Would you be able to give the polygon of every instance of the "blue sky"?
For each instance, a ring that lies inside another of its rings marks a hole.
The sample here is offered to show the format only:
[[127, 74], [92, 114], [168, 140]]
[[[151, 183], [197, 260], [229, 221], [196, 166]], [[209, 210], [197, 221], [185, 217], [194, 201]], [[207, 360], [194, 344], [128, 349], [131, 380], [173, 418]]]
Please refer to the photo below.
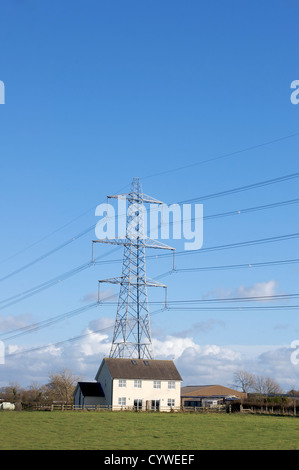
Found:
[[[224, 191], [298, 172], [299, 129], [299, 106], [291, 103], [291, 81], [298, 79], [298, 4], [294, 1], [212, 1], [84, 1], [45, 2], [15, 0], [2, 2], [0, 24], [0, 79], [5, 85], [5, 104], [0, 106], [1, 213], [0, 253], [1, 273], [1, 299], [8, 299], [90, 261], [93, 230], [27, 268], [23, 267], [76, 236], [97, 222], [94, 210], [108, 195], [128, 190], [133, 177], [140, 176], [144, 192], [170, 204]], [[152, 333], [157, 357], [174, 357], [186, 383], [231, 385], [234, 371], [241, 369], [276, 379], [284, 389], [298, 386], [298, 366], [290, 362], [291, 342], [299, 338], [297, 310], [243, 310], [168, 310], [151, 316]], [[9, 331], [80, 308], [94, 298], [98, 279], [120, 276], [121, 262], [93, 266], [49, 288], [0, 310], [0, 337], [5, 343], [6, 361], [0, 368], [0, 386], [12, 381], [27, 385], [36, 382], [45, 383], [52, 370], [68, 367], [86, 380], [92, 380], [102, 357], [109, 352], [111, 329], [45, 350], [8, 356], [16, 352], [62, 341], [111, 326], [115, 316], [115, 306], [100, 307], [29, 334], [6, 340]], [[297, 203], [227, 217], [213, 218], [205, 222], [203, 251], [176, 258], [177, 269], [265, 262], [298, 258], [298, 239], [220, 250], [204, 250], [210, 247], [298, 233], [298, 207]], [[298, 263], [247, 269], [180, 272], [161, 278], [168, 286], [168, 300], [186, 300], [238, 295], [298, 293]], [[298, 199], [298, 177], [282, 182], [203, 201], [205, 216]], [[148, 260], [148, 276], [154, 277], [171, 270], [171, 259], [156, 258]], [[122, 259], [121, 248], [109, 255], [110, 247], [96, 246], [97, 255], [105, 254], [107, 260]], [[149, 291], [150, 300], [163, 300], [163, 291]], [[179, 251], [183, 250], [182, 240], [168, 240]], [[279, 305], [297, 305], [296, 300], [287, 299]], [[117, 295], [117, 290], [107, 288], [106, 295]]]

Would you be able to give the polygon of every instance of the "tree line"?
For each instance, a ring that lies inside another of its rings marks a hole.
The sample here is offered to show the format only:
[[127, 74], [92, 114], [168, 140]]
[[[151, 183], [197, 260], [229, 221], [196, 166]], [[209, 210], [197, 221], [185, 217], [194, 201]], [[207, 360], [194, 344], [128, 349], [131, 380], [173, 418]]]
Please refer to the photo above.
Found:
[[[6, 401], [16, 404], [49, 403], [59, 402], [62, 403], [73, 403], [73, 394], [79, 378], [73, 375], [69, 369], [64, 369], [57, 373], [53, 373], [49, 375], [49, 381], [44, 385], [33, 384], [27, 388], [22, 387], [16, 383], [12, 383], [6, 387], [0, 388], [0, 402]], [[281, 387], [276, 381], [269, 377], [258, 376], [242, 370], [234, 373], [234, 382], [233, 386], [243, 392], [248, 394], [252, 393], [257, 397], [264, 397], [283, 394]], [[299, 396], [299, 390], [290, 390], [287, 394], [291, 396]]]
[[32, 403], [52, 403], [56, 402], [69, 403], [73, 403], [73, 393], [79, 378], [74, 376], [72, 372], [68, 369], [64, 369], [57, 373], [53, 373], [49, 375], [49, 382], [44, 385], [33, 384], [27, 388], [23, 388], [17, 383], [12, 383], [9, 385], [0, 389], [0, 402], [7, 401], [16, 404], [24, 405]]
[[[239, 370], [234, 375], [234, 384], [233, 386], [238, 388], [243, 392], [249, 394], [253, 394], [258, 397], [262, 397], [266, 398], [270, 396], [281, 395], [285, 394], [279, 384], [275, 380], [270, 377], [265, 377], [256, 375], [243, 370]], [[286, 393], [286, 395], [293, 396], [299, 396], [299, 390], [292, 389]]]

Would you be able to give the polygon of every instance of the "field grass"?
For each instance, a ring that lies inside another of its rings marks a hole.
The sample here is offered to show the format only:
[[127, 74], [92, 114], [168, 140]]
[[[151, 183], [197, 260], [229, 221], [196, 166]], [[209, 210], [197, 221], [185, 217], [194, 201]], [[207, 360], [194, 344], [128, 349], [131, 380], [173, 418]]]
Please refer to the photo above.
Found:
[[299, 419], [294, 417], [230, 414], [186, 414], [114, 412], [61, 411], [47, 412], [10, 412], [0, 412], [0, 450], [292, 450], [299, 449]]

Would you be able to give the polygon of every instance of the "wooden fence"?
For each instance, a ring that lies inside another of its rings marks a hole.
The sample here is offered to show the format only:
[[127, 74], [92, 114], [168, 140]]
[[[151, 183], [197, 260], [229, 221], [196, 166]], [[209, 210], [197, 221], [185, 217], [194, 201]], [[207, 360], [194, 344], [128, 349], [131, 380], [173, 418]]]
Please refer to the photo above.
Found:
[[[234, 404], [220, 405], [209, 407], [180, 407], [176, 408], [162, 407], [156, 410], [135, 409], [134, 407], [114, 407], [114, 411], [146, 412], [174, 412], [195, 413], [199, 414], [204, 413], [230, 413], [253, 414], [261, 414], [285, 416], [299, 416], [298, 409], [295, 401], [294, 405], [269, 405], [265, 404], [261, 405], [240, 404], [242, 403]], [[21, 409], [32, 411], [74, 411], [78, 410], [85, 411], [96, 411], [103, 412], [112, 411], [112, 407], [103, 405], [80, 405], [56, 403], [49, 404], [41, 403], [35, 403], [28, 405], [23, 405]]]
[[[112, 407], [105, 405], [79, 405], [69, 404], [55, 403], [51, 404], [39, 403], [34, 403], [32, 404], [23, 406], [23, 410], [36, 411], [74, 411], [78, 410], [87, 411], [112, 411]], [[123, 406], [114, 407], [113, 410], [117, 411], [150, 412], [188, 412], [192, 413], [194, 412], [199, 413], [208, 412], [213, 413], [226, 412], [226, 405], [218, 405], [213, 407], [182, 407], [170, 408], [169, 406], [165, 407], [160, 407], [159, 409], [155, 410], [137, 409], [133, 407], [121, 407]]]
[[258, 406], [254, 405], [255, 406], [247, 406], [249, 405], [243, 406], [241, 403], [240, 408], [240, 413], [253, 414], [265, 414], [269, 415], [288, 416], [299, 416], [298, 410], [296, 404], [290, 406], [284, 405], [286, 406], [280, 405], [281, 406], [273, 405], [266, 405], [266, 404]]

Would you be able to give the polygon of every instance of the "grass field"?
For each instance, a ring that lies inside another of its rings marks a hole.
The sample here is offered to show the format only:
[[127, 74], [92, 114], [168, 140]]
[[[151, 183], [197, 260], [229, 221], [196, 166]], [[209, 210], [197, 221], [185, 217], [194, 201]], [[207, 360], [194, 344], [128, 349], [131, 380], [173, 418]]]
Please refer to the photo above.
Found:
[[291, 417], [231, 414], [181, 414], [153, 413], [60, 411], [48, 412], [9, 412], [0, 412], [0, 450], [146, 450], [299, 450], [299, 419]]

